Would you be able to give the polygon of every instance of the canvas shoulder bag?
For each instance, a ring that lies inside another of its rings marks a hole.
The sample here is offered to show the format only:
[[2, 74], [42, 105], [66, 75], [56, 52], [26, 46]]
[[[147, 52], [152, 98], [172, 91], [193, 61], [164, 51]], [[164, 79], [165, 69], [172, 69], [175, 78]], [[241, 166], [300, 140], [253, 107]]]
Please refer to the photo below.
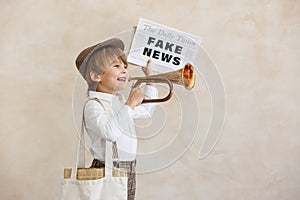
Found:
[[[85, 168], [85, 155], [84, 147], [85, 143], [84, 134], [84, 115], [82, 118], [81, 132], [78, 140], [76, 160], [74, 168], [64, 169], [64, 178], [62, 184], [62, 200], [127, 200], [127, 183], [128, 179], [126, 175], [126, 170], [113, 168], [113, 144], [110, 142], [106, 142], [105, 161], [105, 168]], [[102, 104], [99, 100], [97, 101]]]

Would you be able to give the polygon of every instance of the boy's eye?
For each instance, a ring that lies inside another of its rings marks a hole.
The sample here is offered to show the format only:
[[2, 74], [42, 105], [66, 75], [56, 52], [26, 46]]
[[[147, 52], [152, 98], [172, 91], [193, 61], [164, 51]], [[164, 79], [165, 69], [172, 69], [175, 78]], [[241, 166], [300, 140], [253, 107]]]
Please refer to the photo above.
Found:
[[116, 64], [115, 63], [114, 67], [118, 68], [122, 66], [118, 64]]
[[[116, 67], [118, 68], [122, 66], [118, 64], [117, 64], [113, 66]], [[127, 67], [128, 66], [124, 65], [124, 68], [127, 69]]]

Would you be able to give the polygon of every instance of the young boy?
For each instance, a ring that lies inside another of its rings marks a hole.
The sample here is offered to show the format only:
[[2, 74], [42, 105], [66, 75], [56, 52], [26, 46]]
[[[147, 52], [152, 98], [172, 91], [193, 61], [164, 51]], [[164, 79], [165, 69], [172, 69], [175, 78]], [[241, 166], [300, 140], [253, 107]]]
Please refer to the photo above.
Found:
[[[128, 98], [126, 99], [118, 93], [125, 88], [128, 77], [127, 66], [128, 65], [126, 56], [124, 54], [124, 44], [120, 39], [114, 38], [87, 48], [82, 51], [78, 56], [76, 60], [76, 65], [79, 71], [88, 84], [88, 96], [89, 100], [84, 109], [85, 128], [91, 140], [91, 146], [90, 151], [94, 158], [93, 162], [91, 167], [104, 167], [105, 145], [106, 141], [114, 142], [116, 144], [119, 167], [127, 169], [128, 179], [128, 200], [134, 200], [135, 195], [136, 181], [135, 169], [136, 164], [137, 141], [133, 118], [146, 118], [150, 117], [154, 109], [154, 104], [140, 104], [144, 98], [157, 98], [157, 89], [150, 84], [147, 84], [143, 93], [140, 88], [132, 88]], [[151, 74], [150, 61], [148, 61], [147, 66], [142, 68], [146, 76]]]

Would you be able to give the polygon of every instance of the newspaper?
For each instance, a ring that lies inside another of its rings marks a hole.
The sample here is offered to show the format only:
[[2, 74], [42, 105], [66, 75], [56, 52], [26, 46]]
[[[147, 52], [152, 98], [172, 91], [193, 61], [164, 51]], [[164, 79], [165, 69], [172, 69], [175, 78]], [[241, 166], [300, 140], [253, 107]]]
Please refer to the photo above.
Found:
[[189, 34], [164, 25], [141, 18], [140, 17], [135, 34], [132, 41], [128, 56], [128, 62], [137, 65], [142, 66], [146, 66], [147, 60], [151, 59], [152, 63], [152, 68], [159, 72], [165, 72], [174, 71], [183, 67], [187, 63], [192, 63], [195, 61], [201, 41], [200, 37]]

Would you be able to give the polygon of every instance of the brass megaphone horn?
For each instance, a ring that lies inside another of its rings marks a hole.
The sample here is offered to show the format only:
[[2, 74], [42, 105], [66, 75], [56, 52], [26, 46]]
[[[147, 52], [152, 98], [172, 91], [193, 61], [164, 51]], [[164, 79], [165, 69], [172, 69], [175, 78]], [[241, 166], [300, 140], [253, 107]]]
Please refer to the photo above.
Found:
[[128, 81], [136, 80], [136, 81], [133, 86], [133, 88], [138, 86], [143, 83], [165, 83], [169, 85], [169, 94], [163, 98], [159, 99], [145, 99], [141, 102], [144, 103], [149, 103], [164, 102], [168, 100], [172, 97], [173, 93], [173, 83], [177, 84], [182, 85], [188, 90], [192, 89], [194, 87], [195, 81], [195, 76], [194, 67], [189, 63], [187, 63], [183, 68], [176, 71], [161, 74], [153, 75], [142, 77], [129, 77]]

